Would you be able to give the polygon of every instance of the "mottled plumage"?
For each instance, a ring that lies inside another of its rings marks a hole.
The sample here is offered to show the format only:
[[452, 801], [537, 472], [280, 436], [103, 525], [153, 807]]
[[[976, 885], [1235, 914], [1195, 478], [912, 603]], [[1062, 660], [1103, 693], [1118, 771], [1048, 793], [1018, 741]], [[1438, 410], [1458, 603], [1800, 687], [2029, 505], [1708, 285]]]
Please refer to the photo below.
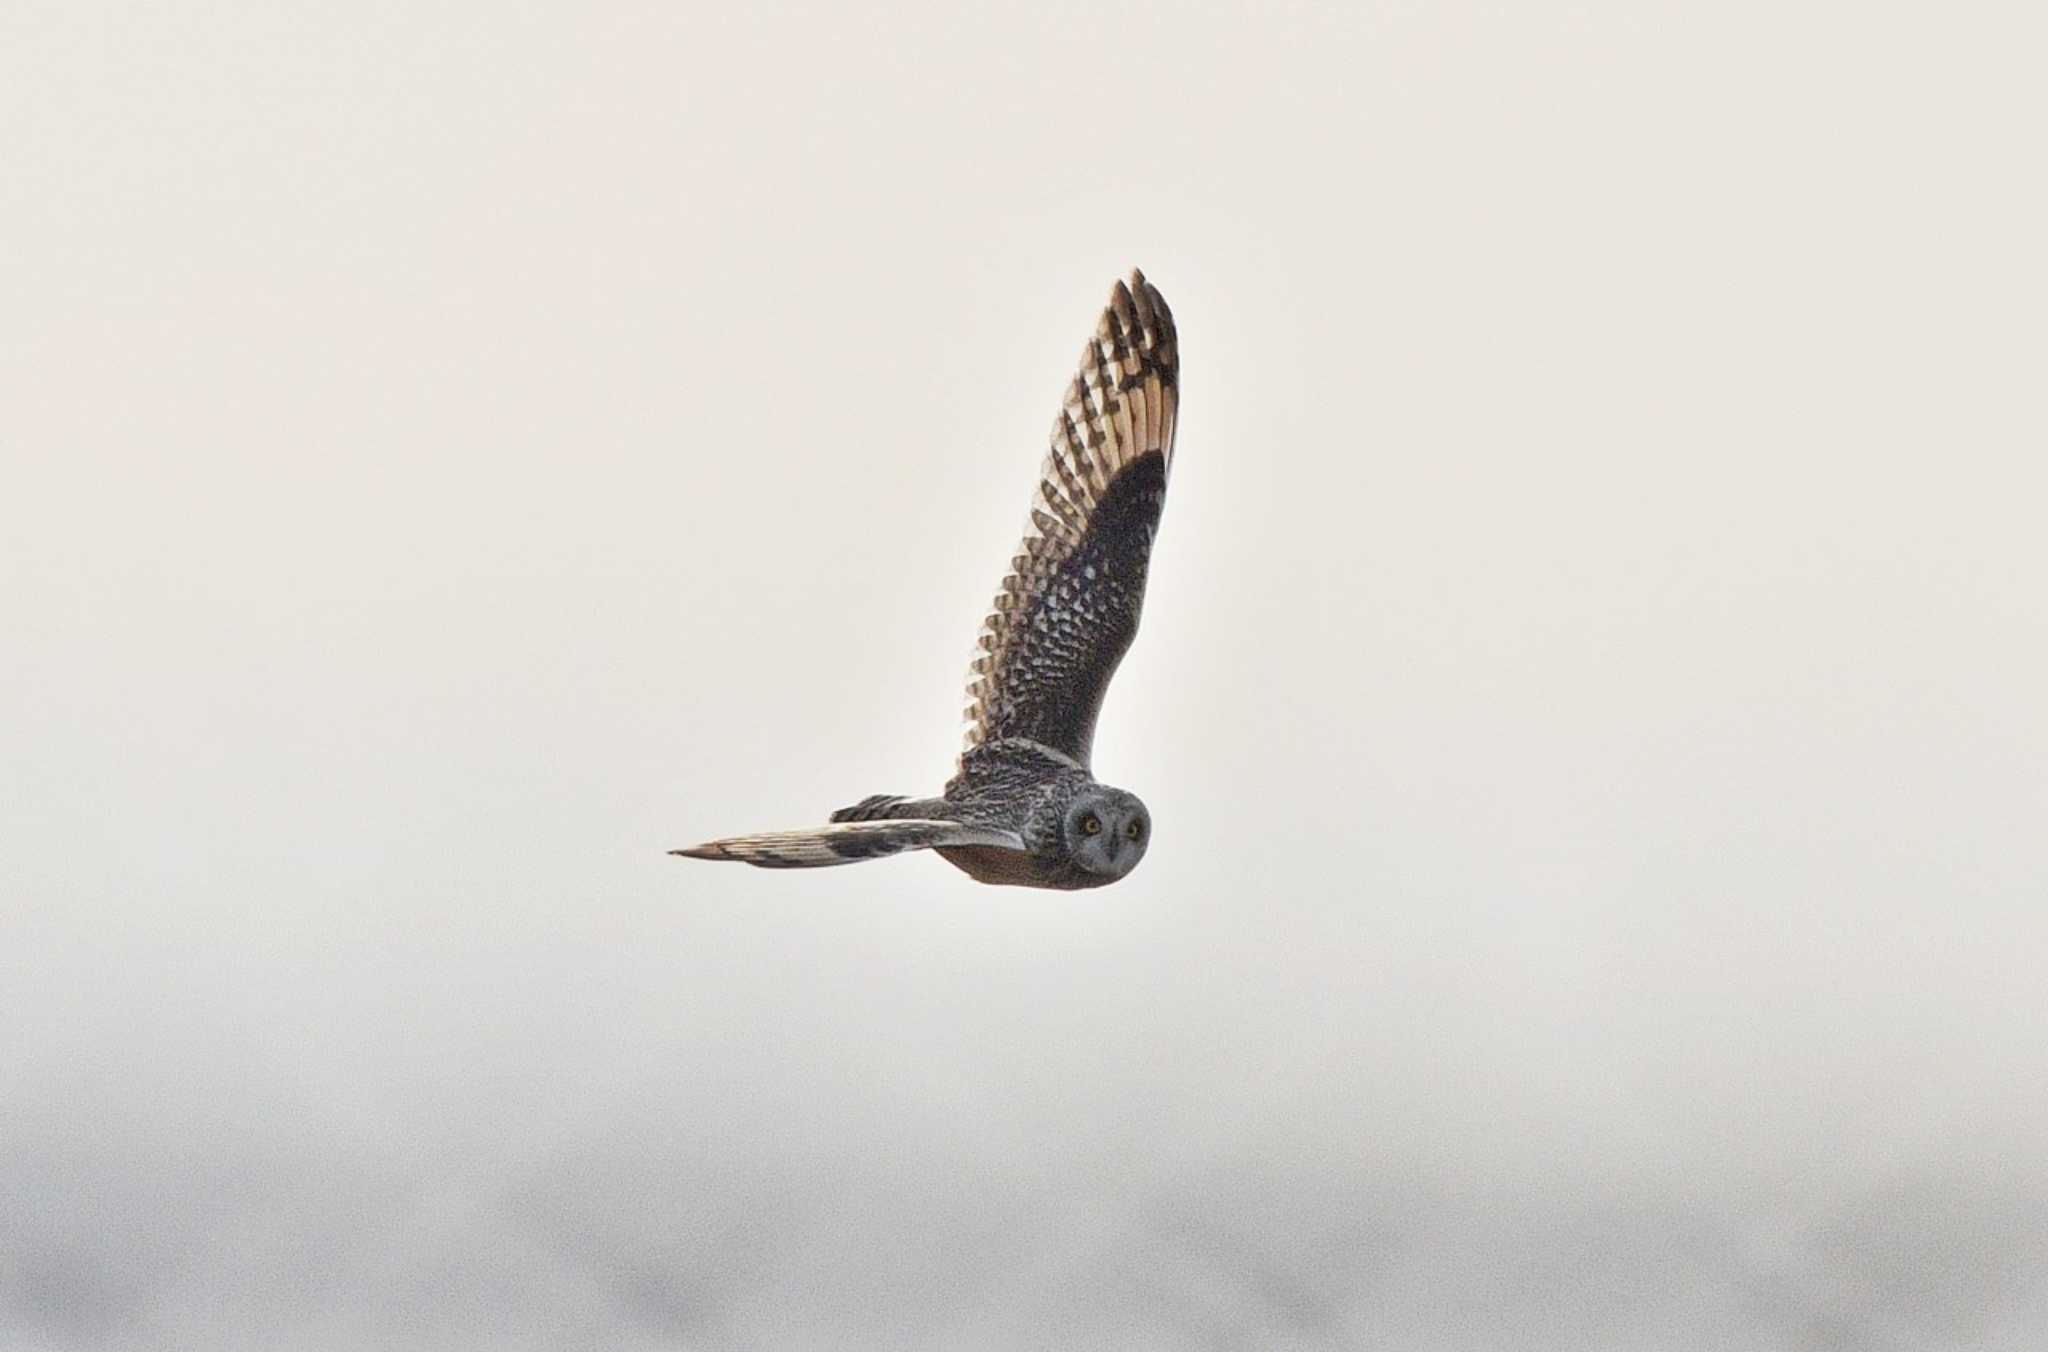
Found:
[[1020, 548], [982, 628], [969, 677], [966, 746], [941, 797], [921, 800], [878, 795], [835, 813], [825, 827], [726, 838], [674, 854], [776, 867], [822, 867], [930, 847], [979, 881], [1056, 888], [1098, 887], [1128, 874], [1149, 846], [1150, 817], [1134, 794], [1096, 782], [1089, 767], [1093, 733], [1105, 691], [1138, 628], [1149, 562], [1171, 467], [1178, 398], [1177, 340], [1172, 318], [1160, 293], [1137, 272], [1114, 288], [1062, 403]]

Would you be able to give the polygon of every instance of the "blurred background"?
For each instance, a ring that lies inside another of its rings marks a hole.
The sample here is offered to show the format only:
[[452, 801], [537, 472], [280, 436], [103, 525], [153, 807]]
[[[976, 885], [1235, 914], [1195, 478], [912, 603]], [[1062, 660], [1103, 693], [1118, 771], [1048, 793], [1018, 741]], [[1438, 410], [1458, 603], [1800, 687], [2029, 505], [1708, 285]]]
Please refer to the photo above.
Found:
[[[2036, 7], [1719, 3], [895, 6], [15, 4], [0, 19], [0, 616], [0, 1345], [31, 1352], [108, 1348], [2036, 1349], [2048, 1342], [2048, 579], [2043, 37]], [[807, 823], [870, 792], [933, 793], [951, 771], [969, 643], [1016, 540], [1056, 400], [1111, 282], [1139, 263], [1171, 299], [1183, 335], [1185, 408], [1143, 633], [1109, 698], [1096, 770], [1146, 798], [1159, 824], [1147, 863], [1117, 888], [1068, 896], [981, 887], [931, 857], [785, 875], [666, 858], [706, 836]]]

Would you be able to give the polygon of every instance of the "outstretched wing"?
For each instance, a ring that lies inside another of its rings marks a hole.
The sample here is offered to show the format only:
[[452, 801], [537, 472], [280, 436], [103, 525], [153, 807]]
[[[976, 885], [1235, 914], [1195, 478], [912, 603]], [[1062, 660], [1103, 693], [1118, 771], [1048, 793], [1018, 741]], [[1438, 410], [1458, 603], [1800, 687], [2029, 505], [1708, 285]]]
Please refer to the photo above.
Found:
[[1114, 288], [1056, 418], [1025, 538], [981, 631], [969, 678], [966, 749], [1010, 738], [1025, 738], [1087, 764], [1101, 700], [1138, 627], [1151, 548], [1163, 505], [1172, 454], [1177, 410], [1177, 342], [1172, 317], [1161, 294], [1136, 271]]
[[1015, 833], [938, 820], [903, 819], [837, 823], [813, 828], [739, 836], [670, 852], [685, 857], [742, 862], [765, 868], [800, 868], [832, 866], [864, 861], [908, 851], [943, 846], [988, 846], [1023, 851], [1025, 842]]

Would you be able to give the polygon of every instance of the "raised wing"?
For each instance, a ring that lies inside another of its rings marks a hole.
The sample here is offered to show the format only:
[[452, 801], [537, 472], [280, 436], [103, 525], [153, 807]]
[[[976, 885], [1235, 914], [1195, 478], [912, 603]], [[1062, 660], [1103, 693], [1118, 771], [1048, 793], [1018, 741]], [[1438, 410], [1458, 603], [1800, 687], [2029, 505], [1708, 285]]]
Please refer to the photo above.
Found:
[[966, 749], [1011, 738], [1028, 739], [1087, 765], [1101, 700], [1138, 627], [1152, 543], [1163, 506], [1173, 447], [1177, 408], [1177, 341], [1171, 313], [1159, 292], [1134, 269], [1128, 284], [1116, 284], [1057, 416], [1023, 544], [983, 626], [969, 676]]

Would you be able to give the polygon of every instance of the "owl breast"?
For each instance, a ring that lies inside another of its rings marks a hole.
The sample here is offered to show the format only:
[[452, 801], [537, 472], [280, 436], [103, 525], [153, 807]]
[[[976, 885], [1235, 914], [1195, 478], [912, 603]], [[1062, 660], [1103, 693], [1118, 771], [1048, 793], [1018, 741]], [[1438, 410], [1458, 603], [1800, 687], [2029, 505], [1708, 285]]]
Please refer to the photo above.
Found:
[[949, 862], [979, 882], [995, 885], [1008, 885], [1060, 890], [1074, 890], [1101, 885], [1113, 879], [1090, 875], [1068, 863], [1014, 850], [983, 846], [938, 847], [937, 852]]

